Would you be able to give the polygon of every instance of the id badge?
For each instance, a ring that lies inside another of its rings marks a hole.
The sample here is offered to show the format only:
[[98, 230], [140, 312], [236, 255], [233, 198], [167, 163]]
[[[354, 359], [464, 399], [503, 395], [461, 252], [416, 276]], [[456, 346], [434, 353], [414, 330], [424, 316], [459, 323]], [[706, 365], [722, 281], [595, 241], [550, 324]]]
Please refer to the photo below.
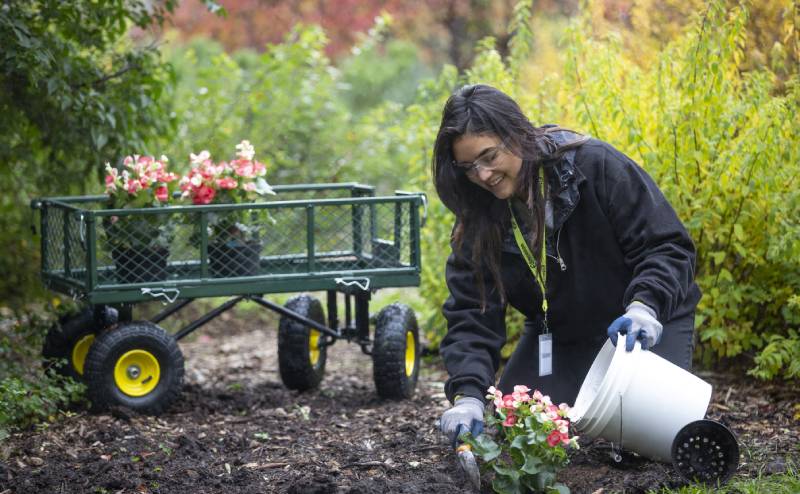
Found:
[[550, 333], [539, 334], [539, 342], [538, 346], [539, 350], [539, 363], [538, 368], [540, 377], [547, 376], [552, 374], [552, 334]]

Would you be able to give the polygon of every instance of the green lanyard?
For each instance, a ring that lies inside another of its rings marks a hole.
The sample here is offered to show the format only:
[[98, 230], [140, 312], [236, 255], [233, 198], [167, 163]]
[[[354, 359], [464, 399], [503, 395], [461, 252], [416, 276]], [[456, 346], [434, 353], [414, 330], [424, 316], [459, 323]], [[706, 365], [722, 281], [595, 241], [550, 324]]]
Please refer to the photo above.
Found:
[[[548, 304], [546, 296], [546, 274], [547, 276], [545, 241], [541, 241], [540, 265], [542, 269], [537, 271], [533, 255], [526, 241], [516, 220], [511, 202], [509, 199], [508, 204], [511, 215], [512, 225], [516, 242], [531, 272], [534, 276], [542, 292], [542, 308], [544, 320], [544, 333], [548, 333], [547, 318]], [[544, 171], [541, 167], [539, 175], [540, 180], [542, 197], [544, 197]]]

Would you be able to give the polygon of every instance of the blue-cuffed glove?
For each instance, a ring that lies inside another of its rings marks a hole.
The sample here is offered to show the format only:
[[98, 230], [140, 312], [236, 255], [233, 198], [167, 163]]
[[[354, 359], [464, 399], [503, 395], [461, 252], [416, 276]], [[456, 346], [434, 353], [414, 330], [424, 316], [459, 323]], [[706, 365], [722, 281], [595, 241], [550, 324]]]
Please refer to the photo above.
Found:
[[626, 309], [626, 313], [612, 322], [607, 331], [609, 338], [616, 347], [618, 334], [626, 335], [626, 351], [632, 351], [636, 340], [641, 342], [642, 349], [646, 350], [651, 348], [659, 342], [661, 337], [663, 326], [656, 318], [655, 311], [646, 305], [637, 301], [633, 301]]
[[459, 435], [464, 432], [469, 431], [476, 436], [483, 431], [483, 418], [485, 405], [482, 400], [472, 397], [461, 397], [454, 402], [454, 406], [444, 412], [440, 420], [440, 429], [442, 433], [446, 435], [451, 442], [455, 444]]

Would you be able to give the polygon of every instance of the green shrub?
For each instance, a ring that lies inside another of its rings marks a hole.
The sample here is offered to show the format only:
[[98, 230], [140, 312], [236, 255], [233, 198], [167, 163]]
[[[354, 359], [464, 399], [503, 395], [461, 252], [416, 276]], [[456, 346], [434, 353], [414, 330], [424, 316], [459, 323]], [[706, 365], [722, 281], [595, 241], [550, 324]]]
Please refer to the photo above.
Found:
[[[50, 370], [44, 371], [40, 353], [46, 331], [56, 319], [57, 314], [42, 307], [32, 307], [15, 313], [3, 307], [0, 317], [0, 439], [8, 435], [10, 431], [50, 420], [52, 416], [72, 403], [82, 400], [85, 386]], [[64, 307], [59, 312], [63, 315], [69, 307]]]
[[[697, 314], [701, 358], [707, 363], [744, 354], [754, 359], [753, 373], [762, 378], [797, 377], [798, 323], [797, 297], [800, 292], [800, 193], [797, 186], [797, 164], [800, 160], [800, 82], [796, 68], [781, 93], [769, 68], [745, 72], [741, 66], [746, 35], [747, 11], [742, 6], [727, 8], [725, 2], [713, 1], [682, 36], [649, 57], [633, 59], [617, 34], [594, 29], [588, 16], [573, 20], [561, 44], [562, 72], [531, 81], [514, 80], [520, 72], [536, 75], [537, 70], [519, 71], [519, 58], [502, 61], [490, 38], [481, 42], [475, 64], [461, 79], [445, 71], [439, 81], [452, 88], [463, 81], [493, 84], [516, 97], [534, 123], [556, 122], [610, 142], [641, 164], [656, 180], [690, 230], [698, 250], [696, 279], [704, 293]], [[424, 242], [423, 299], [431, 301], [427, 339], [436, 344], [447, 330], [438, 310], [447, 293], [442, 273], [452, 217], [432, 198]], [[436, 120], [447, 95], [443, 95], [432, 105], [422, 107], [422, 116], [407, 117], [399, 126], [417, 150], [435, 139]], [[418, 163], [429, 163], [430, 149], [413, 167], [416, 185], [434, 195], [429, 180]], [[520, 325], [518, 319], [508, 327], [512, 340]], [[421, 109], [419, 102], [409, 108]]]
[[800, 293], [800, 193], [793, 183], [800, 158], [800, 81], [796, 72], [789, 80], [785, 94], [777, 93], [774, 74], [765, 68], [744, 73], [741, 66], [745, 48], [747, 12], [744, 7], [727, 8], [723, 1], [710, 2], [688, 31], [649, 60], [630, 60], [615, 34], [601, 39], [588, 36], [585, 23], [575, 21], [566, 38], [567, 61], [563, 83], [571, 102], [561, 95], [568, 124], [576, 123], [595, 136], [612, 143], [636, 159], [656, 180], [690, 230], [698, 251], [696, 278], [704, 294], [696, 313], [704, 363], [744, 354], [752, 356], [763, 350], [772, 356], [755, 357], [755, 374], [765, 378], [794, 373], [785, 357], [796, 354], [798, 322], [784, 310], [792, 297]]

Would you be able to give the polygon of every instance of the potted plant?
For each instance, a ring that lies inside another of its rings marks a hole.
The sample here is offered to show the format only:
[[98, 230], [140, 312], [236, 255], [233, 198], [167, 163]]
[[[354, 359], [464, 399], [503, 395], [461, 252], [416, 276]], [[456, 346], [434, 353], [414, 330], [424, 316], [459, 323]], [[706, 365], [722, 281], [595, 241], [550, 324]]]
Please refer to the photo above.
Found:
[[[193, 205], [250, 203], [267, 194], [275, 194], [264, 178], [266, 174], [266, 165], [254, 159], [255, 151], [249, 141], [245, 140], [236, 146], [236, 158], [228, 162], [215, 163], [207, 150], [190, 155], [191, 169], [180, 181], [182, 196], [191, 200]], [[263, 243], [262, 234], [265, 223], [270, 221], [267, 211], [243, 208], [210, 213], [207, 222], [209, 268], [213, 277], [249, 276], [257, 272]], [[198, 240], [200, 232], [196, 230], [194, 237]]]
[[[174, 229], [170, 222], [170, 216], [157, 213], [105, 216], [102, 222], [106, 245], [115, 264], [117, 280], [122, 283], [139, 283], [164, 280], [167, 276], [167, 262]], [[123, 161], [122, 171], [106, 163], [105, 190], [109, 197], [108, 208], [115, 209], [159, 208], [167, 206], [179, 175], [168, 171], [168, 160], [164, 155], [159, 159], [149, 156], [127, 156]]]
[[570, 436], [567, 404], [554, 405], [548, 395], [543, 395], [537, 390], [531, 394], [528, 386], [514, 386], [513, 394], [504, 395], [493, 386], [489, 388], [487, 398], [493, 401], [494, 413], [487, 414], [486, 419], [488, 433], [477, 436], [465, 435], [464, 442], [471, 445], [475, 454], [483, 459], [488, 467], [494, 471], [493, 490], [499, 493], [548, 492], [569, 493], [569, 489], [563, 484], [556, 482], [556, 473], [568, 463], [567, 448], [578, 448], [577, 436]]

